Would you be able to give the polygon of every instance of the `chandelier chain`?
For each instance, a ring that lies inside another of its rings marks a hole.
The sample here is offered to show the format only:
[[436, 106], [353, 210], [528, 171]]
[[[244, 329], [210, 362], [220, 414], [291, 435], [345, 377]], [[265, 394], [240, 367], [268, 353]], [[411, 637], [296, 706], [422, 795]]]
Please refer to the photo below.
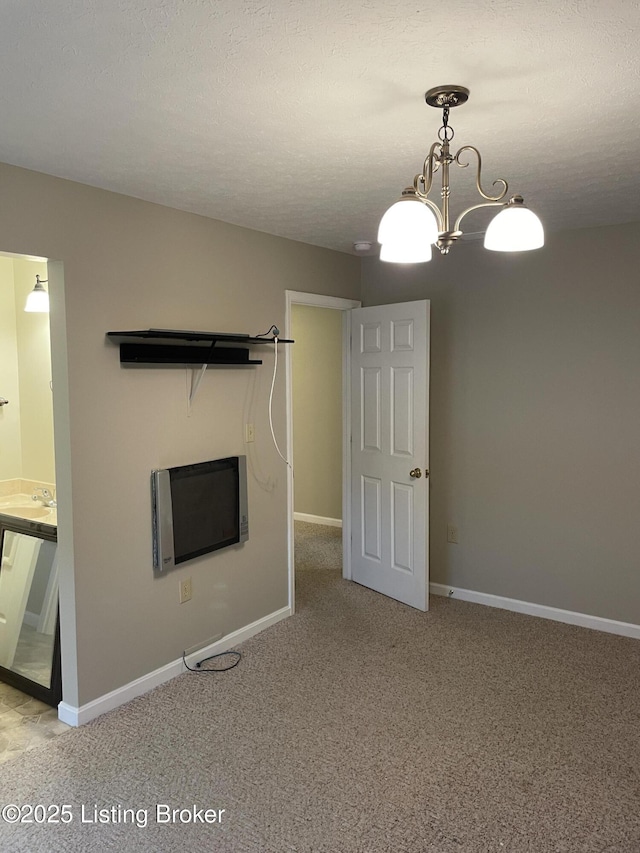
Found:
[[443, 124], [438, 132], [438, 136], [441, 142], [450, 142], [453, 138], [455, 134], [453, 128], [449, 126], [448, 122], [449, 118], [449, 107], [445, 106], [443, 109]]

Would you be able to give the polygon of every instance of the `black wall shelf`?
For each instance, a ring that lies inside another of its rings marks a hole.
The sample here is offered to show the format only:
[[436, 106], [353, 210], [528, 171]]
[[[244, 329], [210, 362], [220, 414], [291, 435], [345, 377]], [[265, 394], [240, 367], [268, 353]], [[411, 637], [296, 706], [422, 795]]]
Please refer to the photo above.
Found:
[[[112, 331], [106, 333], [109, 338], [120, 345], [120, 364], [206, 365], [253, 365], [262, 364], [261, 360], [249, 359], [249, 350], [252, 346], [274, 343], [275, 337], [253, 337], [249, 335], [160, 329], [149, 329], [134, 331]], [[277, 338], [279, 343], [289, 344], [295, 341]]]

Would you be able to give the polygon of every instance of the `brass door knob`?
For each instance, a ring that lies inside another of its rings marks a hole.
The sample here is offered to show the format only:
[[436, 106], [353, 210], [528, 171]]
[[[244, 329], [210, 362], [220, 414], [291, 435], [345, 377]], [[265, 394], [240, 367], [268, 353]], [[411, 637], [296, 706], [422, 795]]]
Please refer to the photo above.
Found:
[[421, 478], [422, 474], [421, 469], [419, 468], [415, 468], [409, 472], [409, 476], [416, 479]]

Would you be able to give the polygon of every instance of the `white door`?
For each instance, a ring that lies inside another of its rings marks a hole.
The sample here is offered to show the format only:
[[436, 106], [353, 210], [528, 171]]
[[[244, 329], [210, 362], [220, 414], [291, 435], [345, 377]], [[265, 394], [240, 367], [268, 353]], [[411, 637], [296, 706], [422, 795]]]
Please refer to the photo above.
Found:
[[428, 610], [428, 469], [429, 301], [418, 301], [356, 309], [351, 312], [352, 405], [351, 504], [352, 521], [351, 560], [352, 580], [420, 610]]

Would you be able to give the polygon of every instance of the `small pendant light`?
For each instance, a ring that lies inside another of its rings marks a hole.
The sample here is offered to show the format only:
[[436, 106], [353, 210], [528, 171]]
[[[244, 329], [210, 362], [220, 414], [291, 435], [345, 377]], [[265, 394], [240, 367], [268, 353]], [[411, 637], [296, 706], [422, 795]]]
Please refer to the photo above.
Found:
[[49, 313], [49, 295], [43, 286], [48, 280], [42, 281], [38, 275], [36, 275], [36, 283], [34, 289], [28, 295], [24, 310], [26, 312], [45, 313]]

